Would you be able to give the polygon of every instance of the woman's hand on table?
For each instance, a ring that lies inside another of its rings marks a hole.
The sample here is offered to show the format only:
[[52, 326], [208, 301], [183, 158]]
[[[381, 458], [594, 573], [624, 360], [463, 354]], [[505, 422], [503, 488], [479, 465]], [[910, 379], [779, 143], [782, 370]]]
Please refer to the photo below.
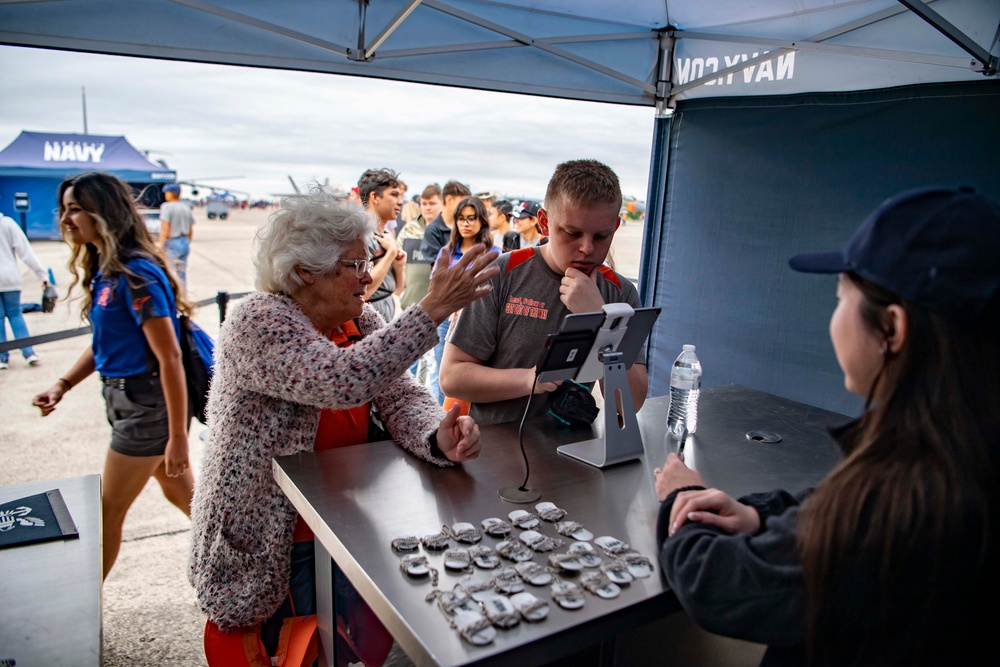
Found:
[[499, 256], [493, 251], [486, 251], [484, 244], [478, 244], [463, 254], [462, 258], [453, 266], [448, 266], [450, 259], [446, 253], [441, 253], [434, 265], [427, 295], [419, 303], [436, 324], [440, 324], [452, 313], [463, 308], [488, 293], [490, 289], [488, 282], [500, 270], [495, 266], [488, 266]]
[[460, 405], [455, 404], [448, 411], [439, 426], [436, 436], [437, 446], [445, 458], [456, 463], [474, 459], [478, 457], [482, 444], [478, 426], [470, 416], [460, 416]]
[[704, 490], [685, 491], [678, 494], [672, 507], [668, 534], [672, 535], [687, 522], [695, 522], [713, 526], [727, 533], [733, 534], [737, 533], [756, 534], [760, 529], [760, 517], [755, 508], [739, 502], [718, 489], [708, 489]]
[[706, 486], [700, 474], [686, 466], [681, 458], [672, 452], [668, 457], [663, 467], [654, 469], [657, 495], [662, 502], [670, 493], [679, 488], [690, 486]]
[[[679, 492], [672, 505], [668, 534], [672, 535], [687, 522], [696, 522], [714, 526], [728, 533], [739, 533], [756, 534], [760, 528], [760, 517], [754, 508], [739, 502], [718, 489], [704, 489]], [[657, 496], [663, 501], [673, 490], [689, 486], [706, 486], [699, 473], [688, 468], [676, 454], [670, 453], [664, 467], [655, 469]]]

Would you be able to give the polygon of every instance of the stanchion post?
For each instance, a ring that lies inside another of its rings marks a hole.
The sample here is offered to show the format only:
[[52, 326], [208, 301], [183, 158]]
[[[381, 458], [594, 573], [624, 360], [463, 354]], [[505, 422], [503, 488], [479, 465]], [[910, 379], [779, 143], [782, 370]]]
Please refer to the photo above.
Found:
[[219, 311], [220, 326], [225, 320], [227, 311], [227, 307], [230, 297], [229, 293], [225, 291], [219, 291], [217, 294], [216, 301]]

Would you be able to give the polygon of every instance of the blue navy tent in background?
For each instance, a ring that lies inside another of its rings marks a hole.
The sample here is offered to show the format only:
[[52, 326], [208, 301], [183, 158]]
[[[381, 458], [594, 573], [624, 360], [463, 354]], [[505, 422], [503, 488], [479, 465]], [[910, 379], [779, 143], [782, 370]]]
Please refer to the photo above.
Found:
[[88, 171], [99, 170], [114, 174], [131, 185], [137, 195], [144, 194], [143, 201], [147, 206], [158, 206], [161, 200], [160, 185], [176, 181], [176, 172], [150, 160], [129, 143], [125, 137], [82, 134], [56, 134], [24, 131], [0, 153], [0, 212], [19, 221], [21, 215], [14, 210], [14, 193], [28, 193], [31, 208], [26, 215], [27, 236], [31, 239], [58, 239], [60, 235], [56, 218], [57, 192], [60, 182], [68, 176]]
[[[651, 394], [667, 393], [670, 365], [684, 343], [697, 344], [707, 387], [735, 382], [829, 409], [851, 412], [859, 403], [847, 397], [825, 330], [834, 304], [833, 278], [792, 275], [785, 262], [794, 252], [840, 248], [867, 212], [901, 189], [931, 184], [969, 184], [1000, 198], [1000, 86], [997, 51], [1000, 0], [545, 0], [289, 0], [279, 3], [257, 0], [105, 0], [101, 3], [45, 2], [0, 3], [0, 44], [321, 72], [650, 107], [654, 129], [640, 288], [644, 304], [664, 307], [650, 345]], [[579, 157], [588, 157], [585, 139]]]

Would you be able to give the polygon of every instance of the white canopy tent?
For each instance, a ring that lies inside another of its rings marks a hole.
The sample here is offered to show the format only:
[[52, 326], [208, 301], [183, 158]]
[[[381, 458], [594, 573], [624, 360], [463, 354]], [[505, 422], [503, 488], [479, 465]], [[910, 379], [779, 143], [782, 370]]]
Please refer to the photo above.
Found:
[[653, 107], [654, 131], [640, 289], [645, 303], [665, 308], [651, 343], [652, 394], [665, 393], [670, 362], [682, 343], [697, 342], [707, 386], [736, 382], [829, 408], [845, 410], [837, 367], [824, 334], [832, 285], [789, 278], [784, 260], [795, 251], [839, 247], [864, 215], [886, 196], [916, 185], [963, 182], [1000, 197], [996, 155], [1000, 155], [999, 0], [627, 0], [284, 0], [0, 0], [0, 44], [331, 73]]

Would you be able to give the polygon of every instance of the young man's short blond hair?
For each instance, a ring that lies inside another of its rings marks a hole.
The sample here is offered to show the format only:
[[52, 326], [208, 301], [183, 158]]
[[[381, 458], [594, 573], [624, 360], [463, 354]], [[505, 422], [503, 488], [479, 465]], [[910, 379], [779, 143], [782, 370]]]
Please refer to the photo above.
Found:
[[620, 208], [623, 200], [619, 181], [617, 176], [611, 168], [596, 160], [586, 159], [569, 161], [558, 165], [548, 184], [545, 197], [545, 208], [550, 210], [564, 199], [583, 206], [604, 206]]

